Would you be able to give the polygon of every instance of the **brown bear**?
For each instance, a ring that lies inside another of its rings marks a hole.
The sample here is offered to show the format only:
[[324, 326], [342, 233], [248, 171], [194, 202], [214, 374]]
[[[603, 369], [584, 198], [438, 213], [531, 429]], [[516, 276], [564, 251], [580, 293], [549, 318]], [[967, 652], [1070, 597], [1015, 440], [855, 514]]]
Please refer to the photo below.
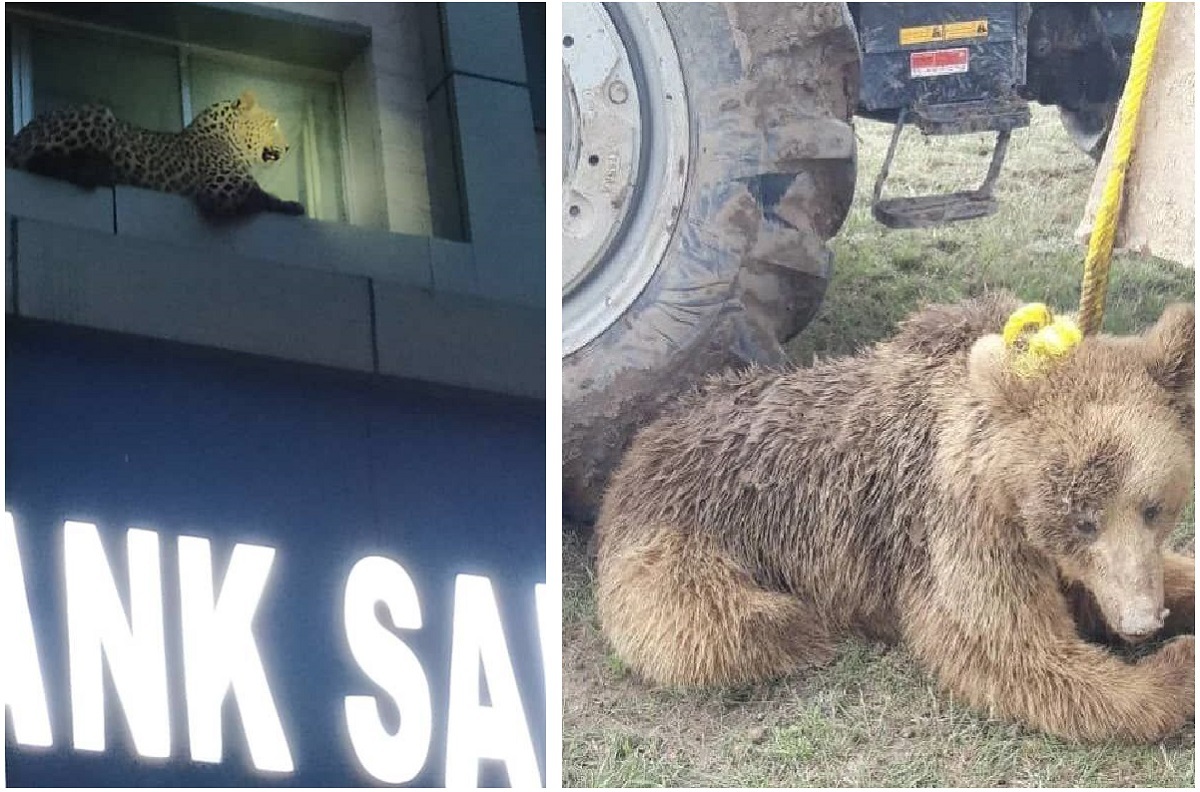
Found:
[[[831, 658], [838, 637], [851, 633], [904, 643], [949, 692], [981, 710], [1072, 740], [1159, 740], [1194, 716], [1194, 561], [1163, 548], [1192, 490], [1194, 458], [1194, 308], [1174, 305], [1141, 337], [1090, 336], [1037, 372], [1020, 372], [999, 333], [1018, 304], [1011, 296], [994, 294], [953, 306], [930, 306], [904, 322], [897, 336], [856, 355], [786, 372], [756, 369], [715, 377], [638, 434], [610, 483], [597, 524], [597, 599], [602, 628], [618, 655], [643, 678], [667, 686], [730, 685], [769, 679]], [[1106, 636], [1134, 644], [1152, 636], [1166, 643], [1136, 661], [1101, 644]]]

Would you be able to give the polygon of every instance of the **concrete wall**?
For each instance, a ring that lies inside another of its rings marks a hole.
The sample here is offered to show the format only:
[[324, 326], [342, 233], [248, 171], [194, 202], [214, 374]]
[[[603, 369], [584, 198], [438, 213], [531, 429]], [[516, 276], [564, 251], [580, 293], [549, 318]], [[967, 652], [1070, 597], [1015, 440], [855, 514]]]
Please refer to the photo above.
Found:
[[472, 245], [423, 236], [402, 235], [301, 218], [267, 215], [220, 227], [201, 218], [190, 199], [126, 186], [89, 191], [55, 180], [6, 169], [6, 312], [13, 316], [126, 333], [339, 368], [527, 397], [545, 397], [545, 309], [495, 297], [474, 272]]

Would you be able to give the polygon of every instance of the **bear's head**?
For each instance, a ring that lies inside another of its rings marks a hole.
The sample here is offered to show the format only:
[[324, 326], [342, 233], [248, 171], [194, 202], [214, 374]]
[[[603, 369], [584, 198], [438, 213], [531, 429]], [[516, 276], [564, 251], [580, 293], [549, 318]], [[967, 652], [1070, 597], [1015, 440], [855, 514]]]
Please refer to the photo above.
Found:
[[1194, 307], [1186, 305], [1170, 306], [1156, 324], [1139, 337], [1092, 336], [1036, 374], [1018, 374], [1000, 336], [987, 336], [974, 343], [968, 361], [968, 387], [982, 417], [972, 430], [977, 473], [1028, 544], [1053, 559], [1064, 581], [1088, 588], [1112, 630], [1133, 643], [1151, 635], [1164, 625], [1162, 548], [1192, 494], [1194, 477]]

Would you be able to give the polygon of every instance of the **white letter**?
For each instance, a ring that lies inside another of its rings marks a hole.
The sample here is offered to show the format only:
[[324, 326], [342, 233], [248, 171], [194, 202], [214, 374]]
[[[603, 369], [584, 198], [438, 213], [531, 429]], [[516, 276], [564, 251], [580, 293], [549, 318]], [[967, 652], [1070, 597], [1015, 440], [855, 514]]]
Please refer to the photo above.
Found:
[[[540, 787], [540, 775], [490, 581], [484, 577], [463, 574], [456, 577], [456, 583], [451, 660], [445, 785], [477, 787], [479, 759], [499, 759], [507, 765], [510, 787]], [[480, 667], [490, 692], [491, 706], [480, 705]]]
[[253, 764], [260, 770], [292, 772], [293, 762], [252, 631], [252, 622], [265, 587], [275, 552], [273, 548], [243, 544], [235, 545], [218, 598], [214, 598], [212, 557], [208, 539], [181, 535], [178, 542], [186, 698], [191, 758], [196, 761], [219, 763], [222, 757], [221, 707], [231, 686], [238, 704]]
[[375, 604], [381, 601], [389, 611], [393, 628], [418, 630], [422, 625], [419, 602], [411, 578], [398, 563], [382, 557], [366, 557], [356, 563], [347, 580], [344, 603], [345, 630], [352, 655], [359, 667], [395, 701], [401, 717], [399, 729], [393, 735], [383, 727], [376, 698], [367, 695], [347, 696], [344, 702], [348, 728], [355, 753], [365, 770], [378, 780], [390, 784], [402, 784], [412, 780], [424, 766], [431, 740], [432, 720], [428, 682], [418, 659], [409, 647], [375, 619]]
[[3, 678], [5, 707], [11, 712], [16, 741], [19, 745], [49, 747], [53, 743], [47, 704], [21, 562], [16, 537], [14, 520], [10, 512], [6, 512], [0, 544], [0, 583], [3, 587], [0, 605], [3, 609], [3, 632], [0, 641], [5, 657], [5, 672]]
[[107, 658], [115, 688], [124, 710], [136, 749], [142, 757], [166, 758], [171, 754], [160, 562], [157, 533], [147, 530], [129, 529], [126, 536], [129, 583], [130, 618], [127, 618], [95, 524], [67, 521], [64, 525], [66, 596], [74, 747], [79, 750], [104, 751], [105, 745], [103, 687], [103, 658]]

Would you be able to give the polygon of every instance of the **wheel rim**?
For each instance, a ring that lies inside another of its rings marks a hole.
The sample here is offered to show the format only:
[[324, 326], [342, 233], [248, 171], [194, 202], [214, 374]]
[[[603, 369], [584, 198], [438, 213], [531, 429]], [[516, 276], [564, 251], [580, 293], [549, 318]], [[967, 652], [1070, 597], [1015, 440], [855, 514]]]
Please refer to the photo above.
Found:
[[569, 4], [563, 6], [563, 305], [563, 355], [569, 355], [593, 340], [625, 313], [653, 276], [669, 245], [681, 207], [689, 166], [689, 132], [687, 102], [678, 54], [661, 13], [655, 4]]

